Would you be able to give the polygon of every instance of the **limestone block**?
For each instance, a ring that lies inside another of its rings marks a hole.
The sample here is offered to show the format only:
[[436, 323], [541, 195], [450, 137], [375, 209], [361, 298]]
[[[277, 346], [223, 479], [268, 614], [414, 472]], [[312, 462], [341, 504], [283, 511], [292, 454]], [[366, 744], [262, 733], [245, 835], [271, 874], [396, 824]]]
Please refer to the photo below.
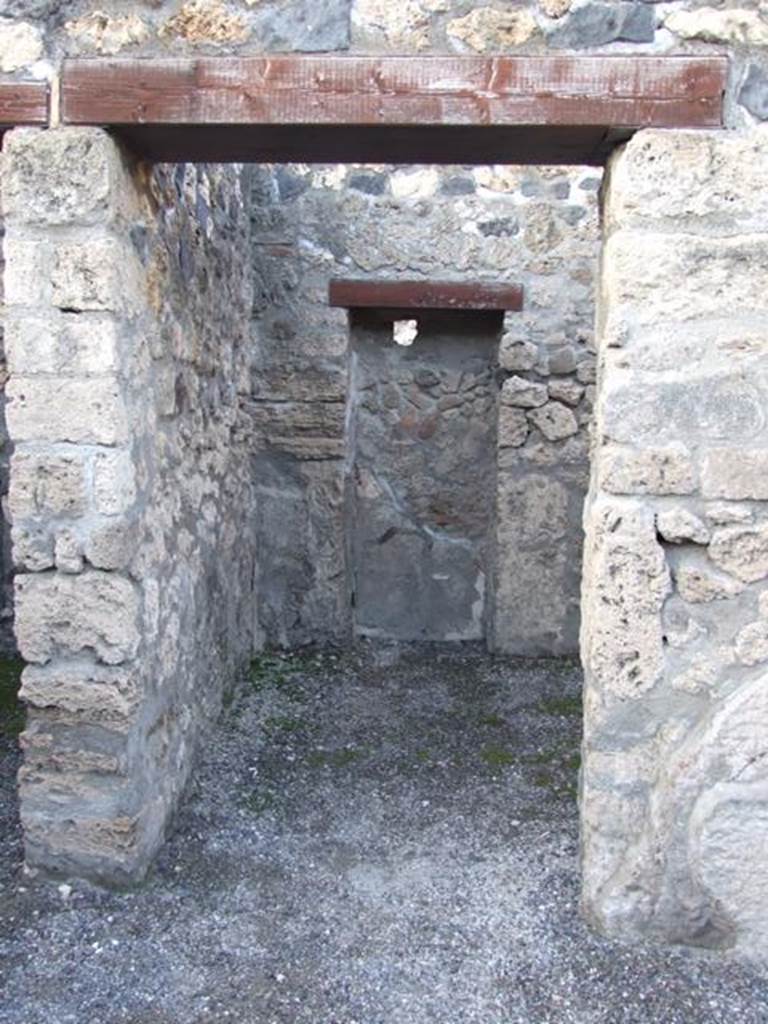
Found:
[[65, 454], [47, 450], [32, 449], [23, 446], [17, 447], [11, 459], [11, 469], [8, 502], [8, 509], [13, 520], [36, 516], [61, 516], [76, 517], [85, 512], [88, 502], [86, 487], [86, 466], [83, 454], [77, 451]]
[[549, 395], [551, 399], [564, 403], [566, 405], [574, 407], [578, 405], [585, 392], [584, 386], [573, 380], [554, 380], [549, 382], [547, 386]]
[[229, 10], [221, 0], [186, 0], [179, 10], [162, 25], [159, 31], [160, 36], [171, 38], [176, 37], [193, 44], [228, 44], [245, 42], [249, 35], [249, 27], [244, 17]]
[[112, 17], [101, 11], [95, 11], [65, 23], [64, 30], [77, 44], [78, 52], [95, 53], [106, 55], [116, 54], [128, 46], [139, 44], [149, 36], [149, 29], [146, 22], [134, 14]]
[[636, 444], [643, 442], [652, 444], [693, 439], [717, 440], [735, 438], [749, 439], [760, 433], [765, 425], [764, 401], [759, 387], [738, 372], [676, 381], [630, 383], [603, 389], [601, 396], [601, 426], [605, 435], [615, 441]]
[[61, 225], [110, 223], [129, 200], [132, 186], [122, 164], [119, 150], [112, 138], [102, 129], [85, 127], [65, 127], [45, 130], [19, 128], [8, 133], [4, 140], [4, 163], [2, 205], [5, 216], [12, 223]]
[[577, 367], [576, 373], [577, 381], [586, 385], [591, 385], [596, 383], [597, 377], [597, 364], [594, 358], [581, 359]]
[[623, 227], [635, 227], [648, 231], [656, 226], [728, 234], [738, 231], [763, 230], [768, 226], [768, 131], [763, 126], [747, 134], [699, 131], [676, 131], [649, 129], [637, 133], [612, 161], [605, 207], [608, 231]]
[[395, 5], [388, 0], [354, 0], [351, 15], [353, 35], [358, 41], [372, 40], [384, 45], [389, 49], [404, 52], [421, 51], [429, 46], [430, 32], [430, 20], [428, 11], [416, 0], [403, 0]]
[[11, 529], [11, 535], [13, 559], [15, 567], [31, 572], [40, 572], [53, 567], [54, 563], [54, 545], [52, 536], [45, 528], [35, 524], [25, 525], [14, 525]]
[[439, 185], [439, 176], [436, 170], [431, 168], [397, 171], [390, 176], [390, 185], [393, 196], [397, 199], [412, 199], [427, 198], [434, 195]]
[[[724, 783], [703, 794], [694, 811], [691, 827], [691, 856], [696, 874], [703, 885], [710, 901], [718, 906], [736, 934], [736, 944], [739, 952], [764, 963], [768, 944], [768, 897], [762, 874], [754, 865], [763, 864], [768, 853], [768, 783], [763, 780], [747, 785], [737, 783]], [[765, 727], [765, 718], [760, 724]]]
[[526, 10], [501, 11], [490, 7], [476, 7], [469, 14], [449, 21], [446, 29], [449, 39], [455, 40], [477, 53], [500, 52], [522, 45], [530, 40], [537, 33], [537, 24], [532, 14]]
[[499, 354], [499, 362], [502, 368], [510, 372], [529, 371], [535, 367], [538, 359], [538, 347], [530, 342], [518, 342], [506, 335], [502, 339]]
[[710, 536], [710, 531], [702, 520], [686, 509], [678, 507], [664, 509], [658, 514], [657, 521], [658, 532], [666, 542], [675, 544], [689, 542], [700, 544], [706, 544]]
[[572, 410], [556, 401], [548, 401], [543, 405], [528, 412], [528, 418], [541, 432], [548, 441], [559, 441], [578, 433], [579, 427], [578, 422]]
[[664, 660], [662, 618], [663, 603], [671, 590], [671, 580], [664, 553], [656, 538], [655, 518], [651, 509], [639, 504], [602, 499], [591, 502], [585, 516], [586, 542], [582, 613], [582, 654], [590, 686], [618, 698], [635, 698], [653, 687], [662, 673]]
[[502, 405], [524, 408], [533, 408], [544, 405], [548, 399], [547, 389], [545, 385], [533, 382], [518, 376], [513, 376], [504, 381], [501, 393], [501, 401]]
[[501, 405], [499, 410], [498, 431], [498, 444], [500, 448], [516, 448], [524, 444], [529, 432], [529, 425], [525, 414], [523, 410]]
[[5, 262], [3, 278], [4, 290], [4, 300], [7, 307], [15, 306], [28, 307], [50, 305], [52, 296], [51, 271], [53, 256], [50, 244], [37, 239], [31, 239], [19, 236], [10, 226], [6, 231], [3, 241], [3, 251]]
[[82, 442], [109, 445], [114, 445], [126, 440], [128, 435], [127, 416], [120, 385], [114, 377], [99, 377], [90, 379], [31, 377], [18, 376], [11, 379], [6, 390], [8, 401], [6, 414], [9, 432], [14, 441]]
[[708, 521], [716, 525], [729, 525], [749, 523], [753, 521], [754, 516], [753, 511], [749, 506], [726, 502], [719, 502], [706, 505], [705, 515]]
[[55, 561], [56, 567], [60, 572], [76, 574], [82, 572], [84, 567], [82, 543], [74, 530], [66, 528], [57, 532], [55, 544]]
[[139, 312], [145, 303], [142, 272], [133, 248], [124, 242], [108, 237], [100, 237], [84, 242], [59, 243], [55, 249], [51, 271], [52, 303], [64, 311], [107, 311], [130, 315]]
[[136, 589], [128, 580], [118, 575], [93, 570], [79, 575], [48, 573], [37, 575], [18, 575], [15, 580], [16, 602], [16, 634], [22, 656], [29, 662], [47, 663], [56, 655], [76, 656], [86, 652], [94, 652], [98, 659], [108, 664], [118, 664], [132, 658], [138, 649], [139, 639], [137, 628], [138, 602]]
[[111, 729], [126, 731], [131, 725], [139, 705], [140, 690], [135, 670], [103, 666], [83, 659], [78, 659], [62, 663], [26, 666], [22, 674], [21, 698], [29, 705], [42, 709], [52, 709], [77, 718], [81, 722], [107, 725]]
[[551, 350], [547, 355], [549, 372], [556, 375], [566, 375], [574, 372], [577, 367], [577, 354], [575, 349], [570, 345], [565, 345]]
[[698, 321], [720, 317], [728, 310], [750, 310], [751, 314], [765, 316], [768, 312], [768, 243], [765, 236], [752, 234], [724, 238], [696, 236], [689, 234], [653, 234], [637, 230], [623, 229], [610, 236], [604, 246], [602, 286], [604, 308], [609, 312], [603, 328], [603, 345], [623, 344], [628, 328], [638, 328], [671, 321]]
[[693, 604], [707, 603], [716, 600], [726, 600], [734, 597], [743, 591], [744, 585], [735, 580], [715, 571], [703, 561], [689, 557], [686, 561], [676, 567], [674, 573], [674, 579], [680, 596], [686, 601]]
[[768, 22], [759, 11], [744, 8], [718, 9], [711, 7], [704, 7], [691, 11], [672, 11], [666, 15], [663, 26], [683, 39], [693, 39], [713, 43], [722, 43], [758, 47], [768, 45]]
[[720, 528], [714, 532], [708, 551], [712, 562], [726, 572], [746, 583], [755, 582], [768, 576], [768, 524], [764, 523], [753, 526], [737, 526]]
[[690, 453], [683, 445], [672, 445], [662, 448], [649, 448], [637, 450], [615, 446], [606, 446], [596, 452], [598, 478], [600, 487], [613, 494], [651, 494], [664, 495], [693, 493], [697, 487], [695, 471]]
[[43, 37], [40, 28], [27, 22], [7, 21], [3, 19], [0, 23], [0, 70], [4, 73], [13, 72], [32, 65], [43, 56]]
[[735, 652], [738, 659], [742, 664], [752, 666], [768, 659], [768, 621], [763, 619], [745, 626], [738, 634], [735, 643]]
[[99, 374], [112, 372], [118, 369], [118, 327], [113, 319], [98, 314], [88, 315], [79, 314], [45, 315], [30, 312], [8, 316], [6, 321], [5, 334], [5, 348], [9, 371], [12, 375], [44, 373], [82, 375]]
[[572, 4], [572, 0], [538, 0], [538, 6], [544, 15], [552, 19], [557, 19], [563, 17], [570, 9]]
[[535, 656], [573, 653], [577, 647], [578, 615], [578, 585], [569, 575], [569, 556], [560, 542], [544, 549], [523, 552], [514, 546], [514, 540], [501, 529], [499, 535], [499, 557], [494, 616], [493, 650], [509, 654]]
[[128, 565], [136, 551], [137, 543], [136, 523], [120, 518], [116, 518], [90, 528], [85, 543], [85, 554], [90, 564], [99, 569], [122, 569]]
[[708, 498], [726, 498], [734, 500], [746, 499], [761, 500], [768, 499], [768, 449], [748, 449], [741, 447], [724, 447], [720, 448], [710, 448], [705, 451], [702, 462], [702, 494]]
[[568, 491], [562, 482], [540, 473], [525, 473], [521, 475], [501, 473], [499, 477], [498, 492], [499, 511], [497, 516], [500, 547], [531, 548], [554, 541], [564, 540], [568, 530]]
[[136, 500], [136, 472], [131, 452], [127, 449], [97, 451], [93, 461], [93, 489], [94, 505], [97, 512], [108, 516], [119, 515], [129, 510]]

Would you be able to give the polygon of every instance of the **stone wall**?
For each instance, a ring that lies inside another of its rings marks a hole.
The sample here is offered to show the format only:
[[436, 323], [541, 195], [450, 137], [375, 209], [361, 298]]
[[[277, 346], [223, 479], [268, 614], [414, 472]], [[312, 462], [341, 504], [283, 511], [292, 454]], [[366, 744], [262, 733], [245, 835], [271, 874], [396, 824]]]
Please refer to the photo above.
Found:
[[[13, 631], [13, 568], [11, 550], [10, 528], [7, 515], [4, 509], [6, 503], [9, 483], [11, 446], [5, 419], [5, 386], [7, 382], [7, 366], [5, 357], [4, 330], [2, 318], [0, 318], [0, 507], [3, 511], [0, 515], [0, 654], [13, 654], [16, 650], [16, 643]], [[4, 255], [2, 245], [4, 230], [0, 214], [0, 305], [3, 301]], [[2, 167], [0, 163], [0, 196], [2, 187]]]
[[764, 957], [768, 938], [768, 900], [762, 870], [768, 826], [768, 510], [768, 453], [766, 327], [768, 312], [768, 132], [762, 128], [747, 135], [682, 132], [641, 132], [612, 160], [605, 212], [606, 229], [598, 320], [600, 378], [585, 564], [583, 654], [587, 676], [583, 793], [584, 901], [589, 919], [610, 933], [746, 951]]
[[96, 129], [19, 130], [6, 137], [4, 149], [6, 340], [9, 370], [7, 419], [14, 446], [9, 500], [16, 576], [16, 634], [25, 661], [22, 694], [30, 709], [20, 778], [27, 863], [119, 881], [141, 875], [163, 837], [164, 828], [189, 772], [201, 729], [218, 710], [223, 686], [253, 649], [254, 559], [250, 511], [253, 501], [238, 398], [248, 387], [248, 224], [237, 170], [187, 166], [150, 168], [129, 165], [106, 134]]
[[494, 610], [488, 633], [496, 650], [532, 654], [573, 653], [577, 650], [582, 508], [588, 477], [588, 435], [594, 374], [592, 354], [593, 290], [599, 241], [597, 202], [600, 172], [590, 169], [384, 167], [380, 166], [314, 167], [296, 165], [253, 170], [252, 240], [255, 287], [252, 424], [254, 430], [262, 626], [268, 643], [288, 646], [350, 637], [351, 566], [346, 557], [344, 498], [350, 455], [347, 425], [350, 332], [345, 311], [328, 308], [328, 285], [331, 277], [516, 281], [525, 287], [525, 310], [506, 315], [499, 351], [498, 503]]

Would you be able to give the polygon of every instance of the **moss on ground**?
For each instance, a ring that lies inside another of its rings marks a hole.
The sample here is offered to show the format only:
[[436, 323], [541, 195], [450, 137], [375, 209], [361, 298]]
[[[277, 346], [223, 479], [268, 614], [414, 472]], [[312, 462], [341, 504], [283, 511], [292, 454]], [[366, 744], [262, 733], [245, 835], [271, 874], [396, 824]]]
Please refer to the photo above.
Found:
[[536, 706], [536, 710], [544, 714], [563, 717], [580, 717], [583, 712], [583, 707], [581, 694], [574, 695], [565, 695], [547, 699], [541, 702]]

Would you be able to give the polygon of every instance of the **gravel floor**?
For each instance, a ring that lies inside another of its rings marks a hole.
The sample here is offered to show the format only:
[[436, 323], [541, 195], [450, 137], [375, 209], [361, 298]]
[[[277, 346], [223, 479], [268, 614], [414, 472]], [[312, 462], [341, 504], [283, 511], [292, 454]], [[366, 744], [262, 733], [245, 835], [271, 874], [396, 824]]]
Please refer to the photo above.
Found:
[[21, 872], [13, 777], [18, 760], [12, 726], [0, 730], [0, 1020], [4, 1024], [198, 1024], [231, 1020], [243, 1024], [469, 1024], [561, 1024], [755, 1024], [768, 1022], [768, 981], [737, 964], [665, 949], [628, 947], [589, 935], [578, 916], [577, 814], [573, 795], [580, 727], [579, 669], [571, 663], [495, 660], [474, 649], [410, 649], [378, 645], [350, 654], [261, 659], [231, 698], [197, 772], [195, 782], [153, 876], [137, 891], [116, 895], [76, 884], [66, 899], [55, 883], [27, 879]]

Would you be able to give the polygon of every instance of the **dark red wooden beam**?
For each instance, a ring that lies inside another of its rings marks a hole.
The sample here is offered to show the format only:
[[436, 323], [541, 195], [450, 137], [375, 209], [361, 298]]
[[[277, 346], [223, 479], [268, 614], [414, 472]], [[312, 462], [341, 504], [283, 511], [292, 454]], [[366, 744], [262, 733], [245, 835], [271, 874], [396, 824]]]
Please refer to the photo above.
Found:
[[45, 83], [29, 82], [7, 82], [0, 82], [0, 130], [20, 125], [48, 125], [48, 88]]
[[493, 311], [520, 311], [523, 307], [523, 290], [521, 286], [513, 284], [435, 281], [384, 281], [332, 279], [329, 288], [329, 302], [331, 306], [353, 309], [362, 308], [409, 310], [470, 310]]
[[722, 57], [378, 57], [276, 55], [256, 58], [142, 59], [69, 60], [64, 63], [61, 97], [62, 123], [116, 128], [143, 156], [166, 160], [331, 160], [358, 161], [560, 163], [600, 163], [613, 141], [643, 127], [720, 127], [728, 62]]

